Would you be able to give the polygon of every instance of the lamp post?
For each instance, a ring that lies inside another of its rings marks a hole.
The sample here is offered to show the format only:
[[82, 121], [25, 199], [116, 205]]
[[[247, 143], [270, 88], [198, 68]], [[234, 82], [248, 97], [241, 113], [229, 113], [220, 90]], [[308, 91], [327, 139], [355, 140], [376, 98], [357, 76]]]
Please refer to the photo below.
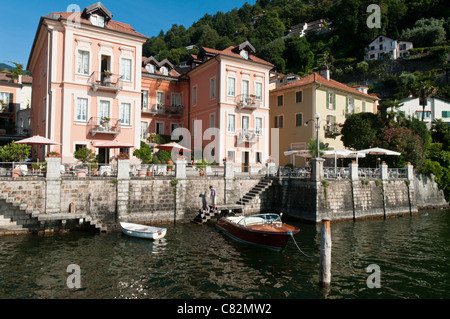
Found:
[[320, 114], [318, 114], [316, 113], [313, 119], [311, 119], [306, 122], [305, 123], [305, 127], [306, 125], [307, 127], [309, 122], [314, 121], [315, 125], [316, 133], [316, 146], [317, 150], [316, 154], [316, 158], [319, 158], [320, 145], [319, 144], [319, 137], [320, 119]]

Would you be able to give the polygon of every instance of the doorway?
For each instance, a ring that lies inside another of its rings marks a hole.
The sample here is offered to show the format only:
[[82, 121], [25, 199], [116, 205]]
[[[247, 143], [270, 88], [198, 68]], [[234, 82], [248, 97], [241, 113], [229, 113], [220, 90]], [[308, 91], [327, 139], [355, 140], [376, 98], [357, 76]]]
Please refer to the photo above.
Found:
[[101, 70], [100, 68], [101, 76], [101, 81], [103, 82], [105, 76], [104, 72], [107, 71], [112, 71], [110, 70], [111, 64], [111, 57], [106, 55], [101, 55]]
[[249, 152], [247, 151], [243, 151], [242, 154], [242, 172], [248, 172], [249, 170]]

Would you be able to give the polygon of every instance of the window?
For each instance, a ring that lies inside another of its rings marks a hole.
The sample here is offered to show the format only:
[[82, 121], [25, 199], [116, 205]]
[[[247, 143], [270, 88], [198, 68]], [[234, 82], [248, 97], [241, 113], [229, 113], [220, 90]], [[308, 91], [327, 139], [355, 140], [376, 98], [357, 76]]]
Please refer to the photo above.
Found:
[[75, 120], [78, 121], [86, 121], [87, 119], [87, 113], [88, 99], [82, 98], [78, 98], [77, 100], [76, 111]]
[[283, 95], [279, 95], [278, 97], [277, 95], [277, 104], [278, 106], [282, 106], [283, 104]]
[[234, 97], [235, 95], [235, 91], [236, 79], [232, 77], [228, 77], [227, 84], [227, 95], [230, 96]]
[[156, 134], [162, 134], [160, 135], [164, 134], [164, 123], [160, 122], [156, 122]]
[[298, 91], [297, 93], [296, 91], [296, 103], [298, 103], [302, 102], [302, 91]]
[[450, 111], [442, 111], [442, 116], [443, 118], [447, 118], [450, 117]]
[[364, 101], [362, 101], [362, 112], [366, 112], [366, 102]]
[[105, 117], [109, 118], [110, 116], [110, 105], [109, 101], [100, 101], [99, 110], [99, 118], [101, 119]]
[[121, 124], [126, 125], [130, 125], [130, 121], [131, 105], [130, 103], [121, 103], [119, 112], [120, 122]]
[[148, 133], [148, 123], [146, 122], [141, 122], [140, 131], [140, 139], [145, 141], [146, 139], [147, 141]]
[[274, 122], [275, 128], [283, 128], [283, 115], [279, 115], [281, 116], [275, 116], [275, 124]]
[[215, 126], [215, 116], [214, 114], [210, 114], [209, 119], [209, 126], [210, 128], [214, 128]]
[[244, 59], [248, 59], [249, 56], [248, 51], [244, 50], [242, 50], [241, 49], [240, 54]]
[[216, 80], [215, 78], [211, 78], [210, 81], [210, 98], [212, 99], [216, 97], [216, 86], [215, 81], [216, 83], [215, 79]]
[[327, 108], [330, 109], [335, 109], [336, 100], [336, 96], [335, 93], [329, 92], [327, 94], [327, 101], [328, 99]]
[[0, 101], [4, 103], [4, 104], [8, 104], [13, 102], [13, 93], [5, 92], [0, 92]]
[[152, 73], [156, 72], [155, 71], [155, 68], [153, 64], [147, 64], [145, 67], [147, 71], [147, 72]]
[[122, 80], [129, 81], [131, 81], [131, 59], [121, 59], [121, 72]]
[[93, 15], [90, 18], [91, 23], [96, 26], [103, 27], [105, 26], [105, 20], [103, 16]]
[[173, 107], [181, 106], [182, 104], [182, 93], [172, 93], [171, 98], [172, 99], [171, 102]]
[[160, 71], [162, 74], [167, 76], [168, 74], [168, 68], [166, 67], [162, 67], [161, 66]]
[[228, 114], [227, 127], [227, 132], [232, 133], [236, 132], [235, 131], [235, 115], [233, 114]]
[[141, 104], [142, 102], [142, 108], [144, 111], [148, 110], [148, 92], [147, 90], [143, 90], [142, 93], [142, 99]]
[[300, 127], [303, 126], [303, 115], [302, 113], [298, 113], [295, 115], [296, 127]]
[[262, 163], [262, 152], [255, 152], [255, 162], [258, 163]]
[[82, 74], [88, 75], [89, 73], [89, 52], [87, 51], [78, 50], [77, 65], [77, 73]]
[[247, 116], [242, 116], [242, 131], [244, 132], [248, 132], [249, 128], [249, 117]]
[[157, 92], [156, 95], [156, 100], [158, 109], [160, 109], [164, 104], [164, 92]]
[[182, 125], [181, 124], [177, 124], [173, 123], [171, 125], [171, 134], [175, 129], [180, 127], [181, 129]]
[[255, 100], [260, 101], [262, 101], [262, 83], [260, 82], [256, 82], [255, 85]]
[[255, 133], [258, 135], [262, 135], [262, 119], [263, 118], [257, 117], [255, 119]]
[[249, 81], [247, 80], [242, 80], [242, 85], [241, 89], [242, 99], [246, 99], [248, 97], [249, 93]]
[[[424, 119], [431, 119], [431, 111], [425, 111], [424, 115]], [[416, 111], [416, 114], [418, 119], [422, 119], [422, 117], [423, 111]]]
[[193, 102], [192, 101], [193, 105], [196, 105], [197, 103], [197, 86], [194, 86], [193, 89], [192, 95], [194, 96], [192, 96]]
[[347, 97], [347, 113], [351, 114], [354, 113], [354, 98], [350, 97]]
[[235, 160], [235, 151], [227, 151], [227, 159], [233, 161]]

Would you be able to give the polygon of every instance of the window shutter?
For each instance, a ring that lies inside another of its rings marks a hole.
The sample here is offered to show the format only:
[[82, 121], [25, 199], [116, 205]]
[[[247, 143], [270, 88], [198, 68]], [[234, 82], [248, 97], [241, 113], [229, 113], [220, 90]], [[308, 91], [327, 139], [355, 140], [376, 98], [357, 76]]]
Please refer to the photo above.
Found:
[[336, 110], [336, 93], [333, 93], [333, 110]]

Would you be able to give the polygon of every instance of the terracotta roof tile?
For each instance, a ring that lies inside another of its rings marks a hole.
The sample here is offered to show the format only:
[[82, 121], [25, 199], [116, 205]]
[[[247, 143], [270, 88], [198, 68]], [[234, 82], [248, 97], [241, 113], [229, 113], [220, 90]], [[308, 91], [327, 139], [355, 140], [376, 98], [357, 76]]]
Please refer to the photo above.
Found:
[[[108, 29], [112, 30], [126, 33], [138, 36], [147, 38], [146, 36], [140, 33], [136, 32], [132, 26], [128, 24], [112, 20], [110, 20], [107, 24], [105, 28]], [[70, 18], [75, 20], [76, 22], [78, 20], [82, 23], [93, 25], [92, 24], [89, 20], [82, 17], [81, 18], [82, 12], [55, 12], [54, 14], [60, 15], [62, 19], [66, 19]]]
[[372, 99], [377, 97], [359, 91], [344, 84], [339, 82], [332, 79], [328, 80], [320, 75], [315, 73], [314, 73], [295, 81], [290, 83], [282, 86], [278, 88], [271, 90], [271, 92], [276, 92], [283, 91], [288, 89], [307, 85], [315, 83], [319, 83], [335, 88], [350, 92], [359, 95], [363, 95]]
[[[219, 54], [233, 57], [238, 58], [243, 60], [247, 60], [245, 58], [238, 54], [232, 51], [235, 47], [231, 46], [223, 50], [219, 50], [203, 47], [202, 49], [206, 51], [208, 53], [215, 54]], [[252, 54], [249, 54], [249, 58], [248, 60], [263, 64], [269, 65], [270, 66], [274, 66], [270, 62], [263, 60]]]

